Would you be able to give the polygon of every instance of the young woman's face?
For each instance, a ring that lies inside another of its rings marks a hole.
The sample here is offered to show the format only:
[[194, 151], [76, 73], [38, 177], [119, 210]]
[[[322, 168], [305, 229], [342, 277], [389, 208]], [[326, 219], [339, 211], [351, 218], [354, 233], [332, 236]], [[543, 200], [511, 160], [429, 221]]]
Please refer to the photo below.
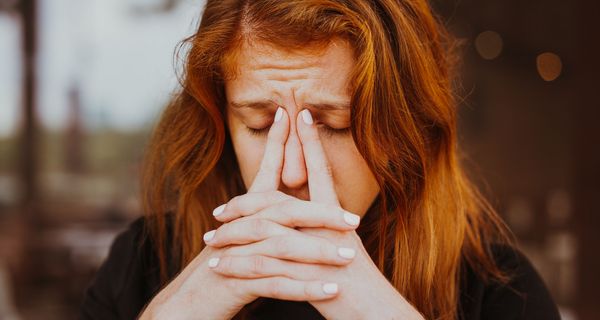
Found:
[[374, 201], [379, 191], [375, 178], [357, 149], [349, 129], [351, 112], [349, 104], [350, 96], [348, 89], [350, 73], [355, 62], [350, 47], [345, 41], [332, 42], [323, 52], [291, 53], [279, 50], [265, 44], [255, 43], [243, 47], [237, 61], [237, 77], [225, 82], [227, 102], [227, 119], [234, 149], [238, 160], [243, 180], [248, 189], [259, 169], [265, 148], [268, 130], [272, 122], [278, 105], [285, 109], [290, 119], [289, 133], [285, 145], [285, 152], [279, 190], [285, 193], [304, 200], [309, 200], [308, 179], [302, 147], [296, 129], [296, 119], [302, 109], [309, 109], [319, 130], [322, 144], [332, 170], [333, 180], [340, 203], [344, 209], [363, 216]]

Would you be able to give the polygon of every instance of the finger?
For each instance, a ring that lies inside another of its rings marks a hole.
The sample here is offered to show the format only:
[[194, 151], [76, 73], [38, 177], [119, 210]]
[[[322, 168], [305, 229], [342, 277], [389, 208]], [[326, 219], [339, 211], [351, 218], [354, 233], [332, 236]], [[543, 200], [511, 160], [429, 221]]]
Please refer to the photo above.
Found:
[[219, 207], [212, 213], [218, 221], [224, 222], [228, 222], [244, 216], [252, 215], [261, 210], [267, 207], [292, 198], [292, 197], [280, 191], [268, 191], [264, 192], [258, 192], [248, 193], [234, 197], [230, 201], [223, 205], [223, 208]]
[[332, 171], [324, 151], [319, 135], [318, 130], [308, 109], [304, 109], [299, 114], [296, 120], [298, 134], [301, 141], [308, 174], [308, 180], [309, 192], [311, 201], [325, 203], [339, 206], [339, 202], [333, 180]]
[[278, 189], [281, 174], [284, 152], [284, 147], [289, 131], [289, 121], [287, 113], [283, 108], [278, 107], [275, 117], [275, 120], [269, 130], [263, 158], [258, 172], [255, 177], [253, 182], [248, 191], [253, 192], [273, 191]]
[[[309, 228], [301, 230], [304, 232], [313, 228], [326, 228], [330, 233], [330, 238], [333, 239], [341, 237], [343, 232], [348, 231], [355, 230], [360, 222], [360, 217], [351, 213], [345, 211], [338, 207], [334, 207], [329, 210], [323, 210], [317, 206], [317, 208], [322, 210], [309, 211], [296, 211], [299, 213], [288, 213], [295, 211], [285, 210], [281, 211], [271, 207], [259, 213], [251, 216], [239, 218], [231, 222], [224, 224], [217, 229], [206, 232], [203, 238], [208, 246], [219, 248], [232, 245], [248, 244], [261, 241], [271, 237], [290, 235], [297, 235], [301, 232], [297, 228]], [[331, 211], [341, 211], [338, 213], [331, 214]], [[322, 236], [322, 232], [316, 235]], [[336, 217], [336, 219], [331, 219], [331, 217]]]
[[296, 199], [289, 199], [261, 210], [253, 215], [247, 217], [251, 219], [266, 219], [291, 228], [303, 227], [310, 228], [325, 228], [340, 231], [348, 231], [356, 229], [360, 222], [360, 216], [356, 215], [345, 210], [338, 206], [329, 205]]
[[233, 287], [246, 293], [252, 298], [264, 297], [283, 300], [298, 301], [314, 301], [330, 299], [334, 297], [339, 293], [339, 289], [336, 283], [320, 281], [303, 281], [295, 280], [283, 277], [270, 277], [272, 278], [253, 279], [249, 280], [243, 279], [230, 279]]
[[238, 196], [234, 198], [226, 205], [226, 209], [217, 217], [219, 221], [228, 222], [243, 217], [247, 217], [255, 219], [265, 219], [276, 222], [282, 225], [293, 228], [300, 227], [322, 227], [342, 231], [347, 231], [356, 229], [360, 222], [360, 216], [354, 214], [344, 210], [341, 207], [301, 200], [290, 196], [278, 191], [274, 192], [250, 193]]
[[305, 263], [312, 263], [334, 265], [346, 265], [354, 259], [356, 252], [353, 248], [343, 247], [338, 247], [326, 239], [313, 236], [310, 236], [300, 233], [292, 236], [283, 236], [271, 237], [262, 241], [244, 245], [234, 246], [224, 250], [223, 256], [245, 256], [262, 255], [282, 259]]
[[348, 231], [356, 229], [360, 222], [360, 216], [356, 215], [345, 210], [338, 206], [319, 203], [297, 199], [289, 199], [266, 208], [249, 217], [251, 218], [272, 220], [273, 221], [291, 228], [303, 227], [314, 228], [324, 228], [342, 231]]
[[323, 265], [299, 263], [265, 256], [258, 255], [254, 256], [221, 256], [216, 266], [210, 268], [214, 271], [225, 276], [246, 279], [253, 279], [279, 276], [283, 276], [292, 279], [305, 281], [316, 280], [324, 274], [322, 273], [330, 271], [338, 267]]
[[247, 244], [264, 240], [271, 237], [296, 234], [300, 232], [298, 231], [281, 225], [272, 221], [264, 219], [252, 219], [250, 220], [238, 220], [224, 224], [217, 229], [207, 232], [203, 237], [206, 244], [212, 247], [222, 247], [232, 245]]

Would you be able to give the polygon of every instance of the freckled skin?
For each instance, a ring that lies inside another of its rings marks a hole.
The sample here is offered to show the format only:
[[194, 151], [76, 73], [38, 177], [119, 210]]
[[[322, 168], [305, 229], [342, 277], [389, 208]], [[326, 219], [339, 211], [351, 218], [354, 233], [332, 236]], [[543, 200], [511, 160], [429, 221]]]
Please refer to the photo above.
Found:
[[[335, 41], [320, 52], [289, 52], [277, 49], [264, 43], [245, 44], [237, 61], [237, 76], [225, 83], [227, 102], [234, 103], [261, 100], [270, 100], [274, 103], [265, 109], [227, 107], [227, 120], [234, 148], [245, 185], [250, 186], [259, 169], [264, 152], [267, 135], [254, 135], [246, 127], [260, 129], [270, 126], [278, 104], [282, 106], [290, 117], [290, 128], [285, 147], [284, 161], [279, 190], [305, 200], [309, 199], [307, 174], [301, 144], [296, 131], [296, 119], [299, 112], [306, 108], [306, 104], [333, 103], [347, 103], [351, 100], [348, 88], [350, 74], [355, 61], [350, 47], [345, 41]], [[342, 207], [363, 217], [379, 192], [379, 188], [373, 175], [358, 151], [350, 133], [328, 133], [323, 126], [339, 129], [349, 128], [350, 124], [350, 109], [340, 110], [316, 110], [308, 106], [320, 131], [321, 140], [332, 171], [335, 187]]]

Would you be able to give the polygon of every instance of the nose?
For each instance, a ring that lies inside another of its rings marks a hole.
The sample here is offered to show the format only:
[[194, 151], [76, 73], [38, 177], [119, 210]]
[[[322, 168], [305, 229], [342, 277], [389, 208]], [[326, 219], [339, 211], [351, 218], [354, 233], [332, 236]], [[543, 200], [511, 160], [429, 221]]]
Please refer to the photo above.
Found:
[[307, 184], [307, 172], [303, 155], [302, 146], [296, 131], [295, 124], [290, 126], [290, 132], [285, 145], [284, 160], [281, 177], [283, 185], [290, 189], [298, 189]]

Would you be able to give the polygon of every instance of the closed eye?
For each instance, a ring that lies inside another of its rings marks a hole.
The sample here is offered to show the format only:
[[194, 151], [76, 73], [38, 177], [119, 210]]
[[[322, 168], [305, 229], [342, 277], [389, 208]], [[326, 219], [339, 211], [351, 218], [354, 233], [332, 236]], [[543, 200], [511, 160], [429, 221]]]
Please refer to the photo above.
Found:
[[[338, 129], [337, 128], [333, 128], [323, 124], [322, 123], [319, 127], [319, 128], [326, 136], [331, 137], [335, 135], [345, 135], [350, 134], [351, 130], [350, 131], [350, 127]], [[270, 128], [270, 124], [269, 126], [262, 128], [253, 128], [246, 126], [246, 128], [251, 135], [258, 136], [263, 136], [267, 135]]]

